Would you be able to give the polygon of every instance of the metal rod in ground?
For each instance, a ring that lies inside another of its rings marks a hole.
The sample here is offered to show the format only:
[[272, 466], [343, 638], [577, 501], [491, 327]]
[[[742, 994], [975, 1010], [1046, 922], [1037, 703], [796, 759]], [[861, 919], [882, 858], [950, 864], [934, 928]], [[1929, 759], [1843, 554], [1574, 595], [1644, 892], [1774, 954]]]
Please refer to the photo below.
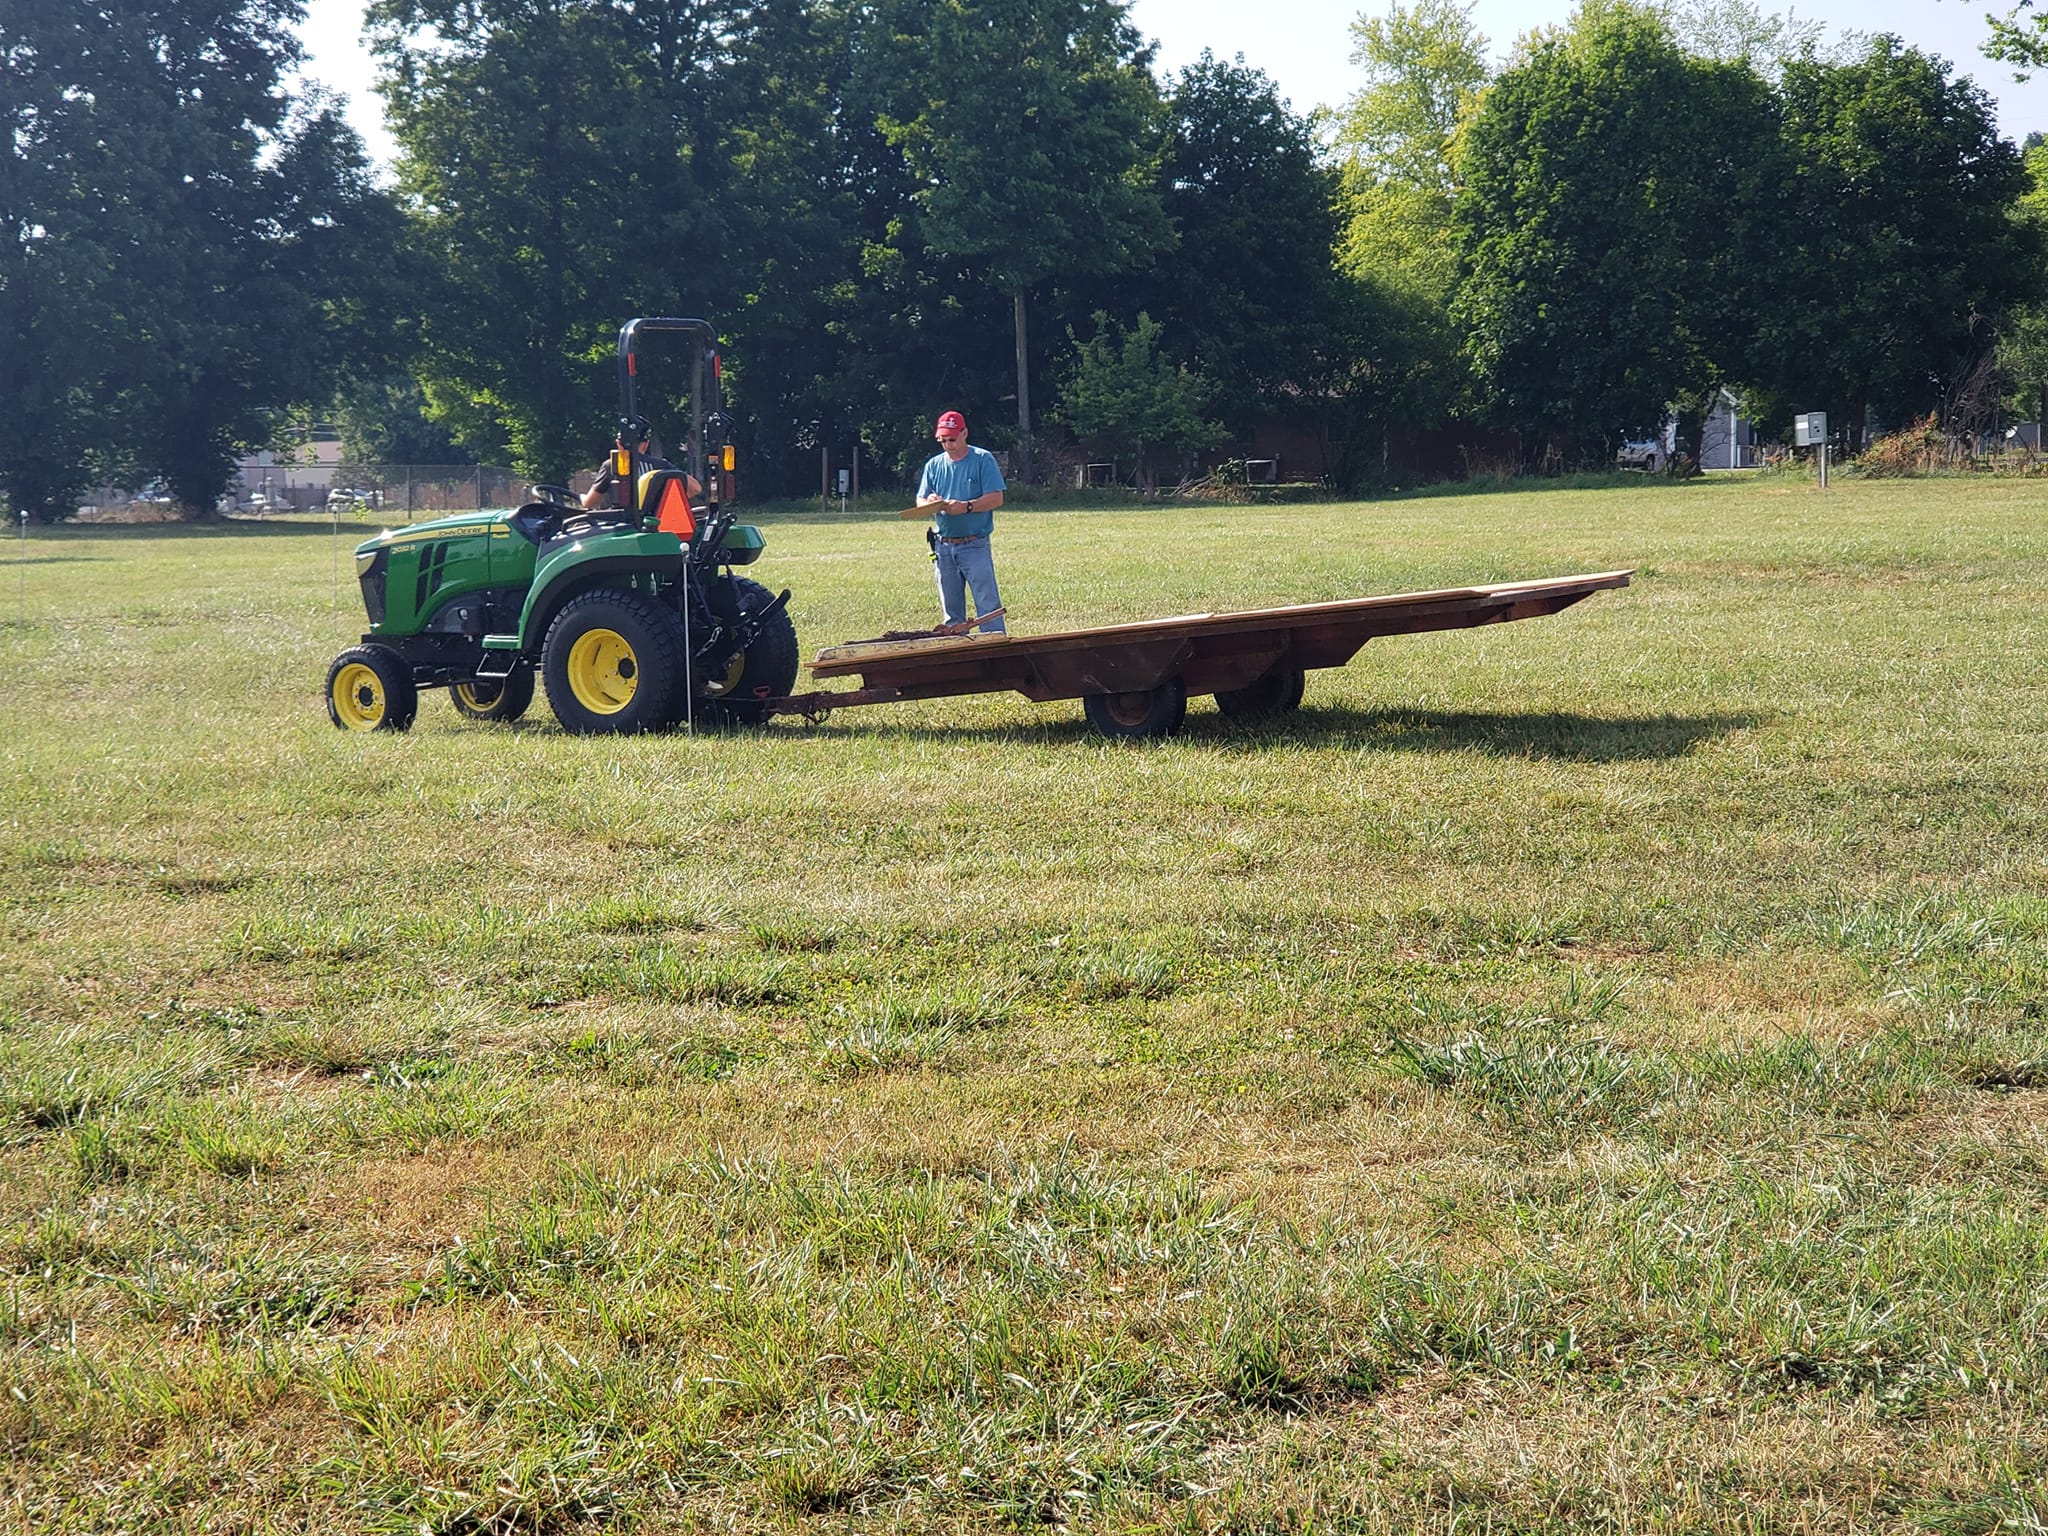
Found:
[[340, 588], [339, 534], [338, 506], [329, 503], [332, 517], [331, 559], [333, 585], [332, 606], [338, 610], [340, 606], [339, 594]]
[[20, 536], [18, 594], [18, 621], [25, 630], [26, 624], [25, 586], [27, 560], [26, 537], [28, 521], [28, 511], [24, 508], [18, 514]]

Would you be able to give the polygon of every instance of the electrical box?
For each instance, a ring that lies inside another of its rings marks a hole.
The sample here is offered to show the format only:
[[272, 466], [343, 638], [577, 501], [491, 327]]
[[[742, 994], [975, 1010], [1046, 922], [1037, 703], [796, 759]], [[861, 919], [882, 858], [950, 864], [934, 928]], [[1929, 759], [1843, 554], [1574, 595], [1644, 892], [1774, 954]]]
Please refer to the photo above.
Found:
[[1802, 447], [1820, 446], [1827, 441], [1827, 418], [1825, 412], [1810, 412], [1794, 416], [1795, 446]]
[[838, 493], [843, 497], [850, 493], [851, 481], [850, 469], [842, 468], [837, 471], [837, 481]]

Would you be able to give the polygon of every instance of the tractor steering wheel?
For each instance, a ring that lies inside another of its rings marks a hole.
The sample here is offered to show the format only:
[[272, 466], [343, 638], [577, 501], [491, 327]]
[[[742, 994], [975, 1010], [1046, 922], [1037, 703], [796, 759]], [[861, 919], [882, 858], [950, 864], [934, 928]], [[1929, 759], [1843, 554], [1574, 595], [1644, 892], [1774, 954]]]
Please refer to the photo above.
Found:
[[530, 487], [530, 493], [535, 499], [566, 508], [580, 508], [580, 501], [568, 487], [552, 484], [535, 484]]

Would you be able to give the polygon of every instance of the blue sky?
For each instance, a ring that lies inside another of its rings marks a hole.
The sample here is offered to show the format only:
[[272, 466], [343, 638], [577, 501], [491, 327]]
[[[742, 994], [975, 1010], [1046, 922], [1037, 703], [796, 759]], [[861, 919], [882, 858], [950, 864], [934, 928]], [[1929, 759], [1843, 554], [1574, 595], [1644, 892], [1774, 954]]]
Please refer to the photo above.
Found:
[[[1135, 0], [1131, 13], [1138, 28], [1159, 44], [1158, 64], [1168, 72], [1193, 61], [1206, 46], [1225, 58], [1238, 54], [1273, 77], [1298, 111], [1340, 103], [1358, 83], [1351, 63], [1349, 25], [1362, 10], [1383, 11], [1386, 4], [1362, 5], [1356, 0]], [[1807, 0], [1784, 8], [1838, 31], [1894, 32], [1916, 47], [1945, 56], [1998, 101], [2001, 131], [2016, 141], [2035, 128], [2048, 130], [2048, 77], [2016, 85], [2009, 69], [1980, 56], [1985, 0]], [[372, 68], [359, 43], [363, 0], [306, 0], [310, 76], [349, 97], [352, 120], [380, 160], [389, 154], [378, 102], [369, 89]], [[1474, 21], [1500, 56], [1522, 32], [1564, 20], [1572, 0], [1475, 0]]]

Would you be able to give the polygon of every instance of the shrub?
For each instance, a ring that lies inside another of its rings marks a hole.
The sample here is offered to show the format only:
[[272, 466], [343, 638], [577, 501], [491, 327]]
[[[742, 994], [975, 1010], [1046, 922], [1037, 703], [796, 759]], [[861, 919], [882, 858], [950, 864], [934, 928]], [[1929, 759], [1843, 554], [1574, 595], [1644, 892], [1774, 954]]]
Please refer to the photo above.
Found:
[[1871, 478], [1904, 478], [1969, 467], [1970, 455], [1966, 444], [1948, 435], [1931, 413], [1895, 433], [1875, 438], [1855, 462], [1858, 473]]

